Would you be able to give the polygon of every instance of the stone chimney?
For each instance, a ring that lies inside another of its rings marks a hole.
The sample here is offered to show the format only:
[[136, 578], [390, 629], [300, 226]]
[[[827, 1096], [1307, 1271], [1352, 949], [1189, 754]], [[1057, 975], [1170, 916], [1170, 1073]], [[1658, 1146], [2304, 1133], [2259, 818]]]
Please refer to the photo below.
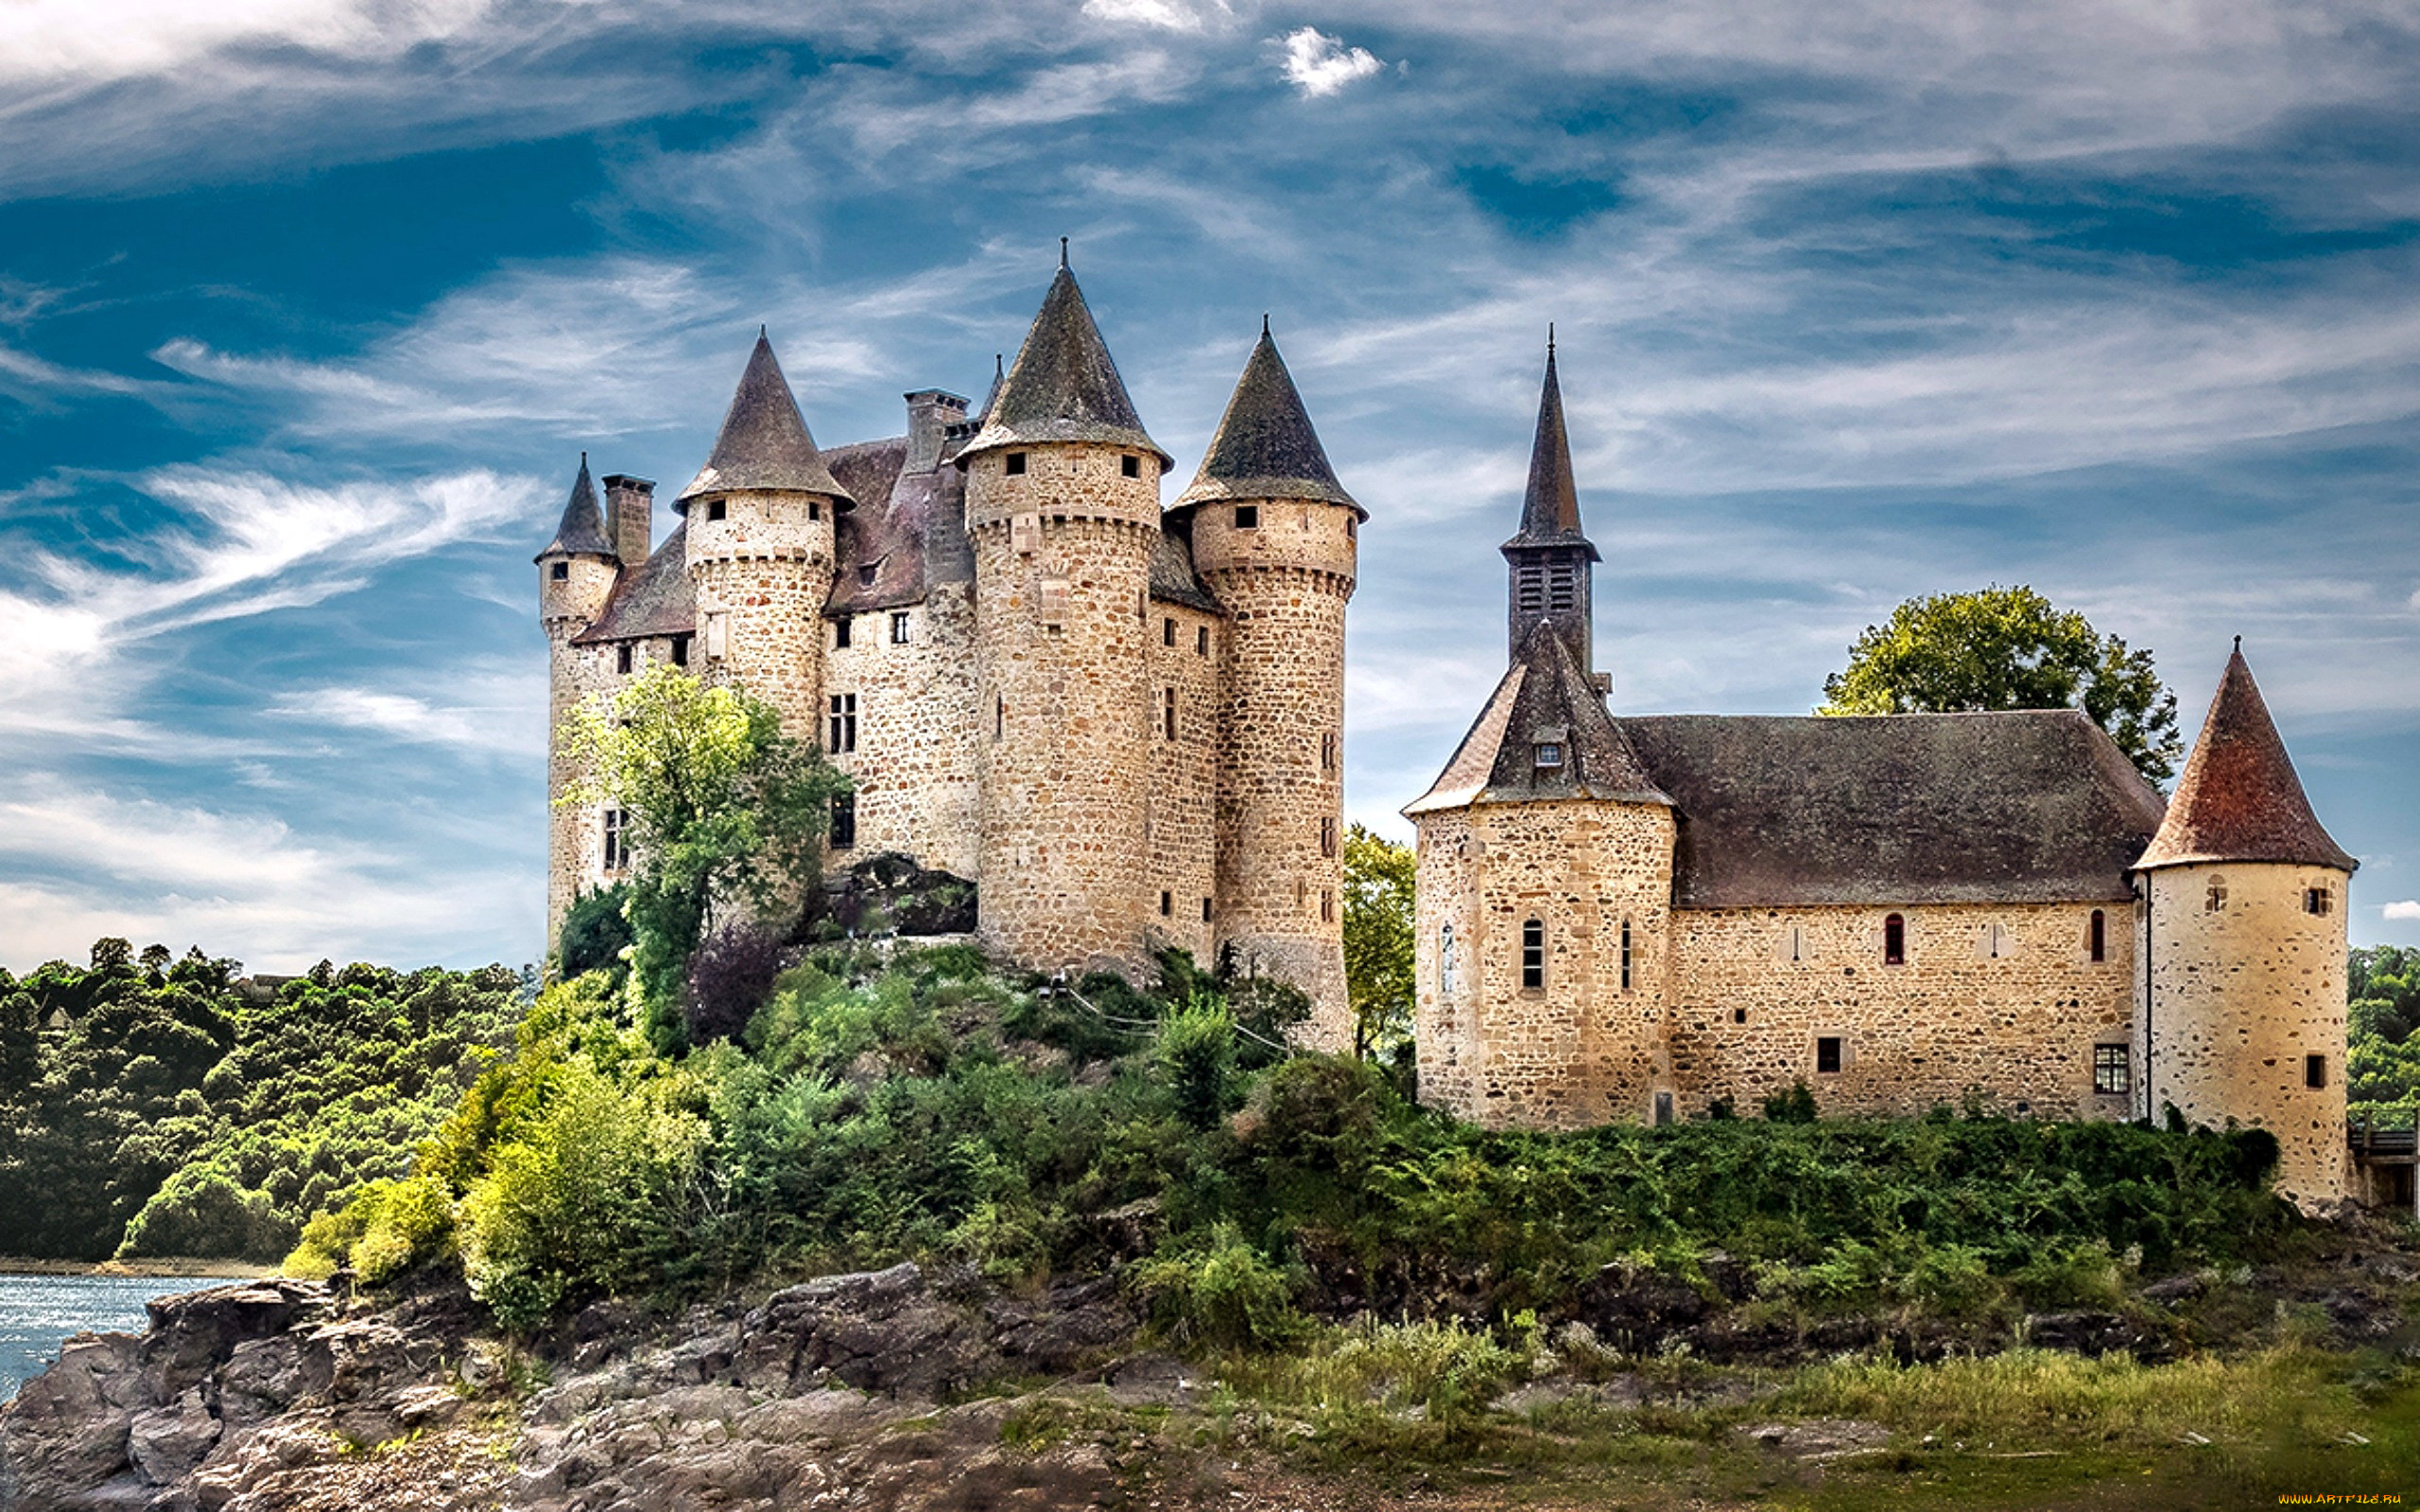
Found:
[[912, 473], [931, 472], [940, 464], [944, 438], [952, 426], [965, 421], [969, 402], [966, 398], [938, 389], [923, 389], [905, 394], [908, 414], [908, 448], [903, 471]]
[[616, 474], [603, 479], [607, 500], [606, 525], [608, 537], [620, 561], [628, 568], [635, 568], [644, 563], [650, 554], [652, 538], [652, 480]]

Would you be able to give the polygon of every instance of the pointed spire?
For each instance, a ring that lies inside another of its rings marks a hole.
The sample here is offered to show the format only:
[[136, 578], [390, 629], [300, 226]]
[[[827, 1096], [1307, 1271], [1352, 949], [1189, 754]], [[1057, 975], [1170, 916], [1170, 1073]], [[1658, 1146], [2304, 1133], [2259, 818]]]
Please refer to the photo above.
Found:
[[995, 352], [995, 370], [983, 401], [977, 413], [976, 421], [977, 430], [989, 421], [996, 404], [1005, 380], [1004, 354]]
[[1410, 815], [1479, 803], [1579, 799], [1670, 806], [1672, 800], [1655, 782], [1568, 644], [1550, 620], [1541, 619], [1529, 630], [1503, 679], [1430, 791], [1402, 811]]
[[2190, 863], [2271, 861], [2352, 870], [2359, 863], [2333, 841], [2316, 817], [2241, 651], [2238, 636], [2204, 724], [2156, 835], [2136, 864], [2137, 870]]
[[1519, 533], [1506, 545], [1578, 544], [1587, 546], [1591, 559], [1599, 559], [1595, 547], [1586, 541], [1581, 523], [1577, 488], [1557, 371], [1553, 330], [1550, 324], [1544, 383]]
[[553, 539], [536, 559], [560, 555], [595, 555], [612, 558], [615, 552], [606, 537], [598, 495], [589, 469], [587, 454], [582, 452], [579, 472]]
[[708, 462], [676, 500], [675, 507], [684, 513], [688, 500], [706, 494], [751, 490], [808, 492], [833, 498], [846, 507], [855, 502], [829, 472], [807, 428], [763, 327], [723, 421]]
[[1011, 368], [1008, 369], [981, 428], [959, 454], [960, 463], [977, 453], [1014, 445], [1060, 441], [1096, 442], [1150, 451], [1166, 471], [1173, 460], [1148, 436], [1069, 267], [1062, 264]]
[[1171, 506], [1172, 511], [1218, 499], [1303, 498], [1348, 507], [1366, 521], [1367, 513], [1340, 486], [1296, 387], [1263, 318], [1265, 325], [1206, 451], [1195, 479]]

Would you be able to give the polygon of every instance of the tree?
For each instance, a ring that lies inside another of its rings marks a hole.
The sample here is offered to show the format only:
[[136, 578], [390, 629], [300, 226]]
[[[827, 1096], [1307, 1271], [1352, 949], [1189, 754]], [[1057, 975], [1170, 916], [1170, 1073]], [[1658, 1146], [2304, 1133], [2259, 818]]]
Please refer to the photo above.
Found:
[[677, 668], [659, 663], [604, 705], [584, 705], [563, 727], [572, 756], [586, 775], [558, 800], [568, 805], [604, 801], [622, 809], [634, 860], [626, 912], [632, 933], [632, 965], [648, 1003], [650, 1037], [668, 1049], [683, 1040], [680, 1006], [689, 957], [709, 931], [727, 920], [790, 914], [815, 877], [832, 799], [848, 785], [815, 747], [786, 735], [773, 707], [734, 687], [709, 687]]
[[1364, 1059], [1393, 1048], [1411, 1034], [1414, 991], [1414, 895], [1416, 862], [1413, 848], [1387, 840], [1358, 823], [1350, 826], [1345, 842], [1343, 944], [1349, 1001], [1355, 1015], [1355, 1054]]
[[2174, 696], [2159, 681], [2150, 651], [2131, 650], [2118, 636], [2100, 636], [2082, 613], [2061, 610], [2028, 586], [1910, 598], [1881, 626], [1870, 626], [1852, 647], [1846, 669], [1826, 679], [1821, 714], [1838, 715], [2078, 708], [2106, 730], [2147, 780], [2161, 784], [2173, 775], [2182, 750]]

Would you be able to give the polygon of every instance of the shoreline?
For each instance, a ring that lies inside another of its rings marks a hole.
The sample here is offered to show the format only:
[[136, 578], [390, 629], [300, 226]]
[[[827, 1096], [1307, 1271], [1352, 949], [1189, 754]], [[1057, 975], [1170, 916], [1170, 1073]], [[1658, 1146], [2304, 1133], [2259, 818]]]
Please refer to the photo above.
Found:
[[238, 1280], [263, 1279], [279, 1275], [278, 1266], [227, 1259], [153, 1258], [92, 1263], [63, 1260], [0, 1256], [0, 1280], [35, 1277], [76, 1278], [184, 1279]]

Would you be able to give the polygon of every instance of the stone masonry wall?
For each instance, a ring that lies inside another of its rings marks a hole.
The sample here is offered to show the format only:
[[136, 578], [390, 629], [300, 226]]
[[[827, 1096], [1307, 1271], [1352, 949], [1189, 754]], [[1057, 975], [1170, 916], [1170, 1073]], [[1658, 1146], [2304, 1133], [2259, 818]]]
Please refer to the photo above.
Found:
[[[1915, 1114], [1979, 1090], [2002, 1111], [2029, 1110], [2046, 1116], [2129, 1116], [2129, 1097], [2095, 1095], [2092, 1087], [2094, 1047], [2130, 1042], [2133, 1019], [2133, 908], [2125, 902], [1996, 905], [1842, 906], [1677, 911], [1674, 917], [1671, 1057], [1685, 1114], [1725, 1098], [1745, 1113], [1803, 1078], [1824, 1114]], [[1905, 965], [1884, 964], [1885, 919], [1894, 912], [1906, 920]], [[1841, 1070], [1834, 1074], [1816, 1071], [1818, 1037], [1842, 1040]], [[2104, 913], [2105, 961], [2089, 960], [2089, 916], [2096, 907]]]
[[1470, 968], [1472, 943], [1479, 938], [1479, 855], [1472, 841], [1472, 809], [1446, 809], [1419, 816], [1412, 884], [1412, 1043], [1419, 1056], [1421, 1102], [1457, 1113], [1479, 1106], [1479, 984]]
[[1342, 792], [1345, 615], [1356, 579], [1357, 526], [1353, 510], [1328, 504], [1288, 499], [1257, 501], [1258, 526], [1238, 529], [1233, 503], [1207, 504], [1194, 512], [1192, 540], [1197, 567], [1231, 616], [1219, 723], [1218, 938], [1241, 966], [1285, 979], [1311, 995], [1314, 1013], [1302, 1038], [1312, 1049], [1349, 1051], [1353, 1025], [1342, 958]]
[[[834, 571], [834, 501], [802, 493], [752, 492], [691, 500], [686, 556], [697, 597], [697, 635], [691, 650], [691, 667], [728, 679], [780, 711], [785, 730], [795, 738], [820, 742], [824, 657], [821, 609], [830, 594]], [[717, 619], [722, 621], [720, 656], [716, 655]], [[717, 503], [724, 507], [725, 519], [711, 518]]]
[[574, 709], [587, 702], [601, 705], [652, 665], [669, 662], [672, 649], [669, 638], [656, 637], [628, 642], [633, 662], [629, 675], [619, 672], [621, 643], [578, 645], [557, 642], [550, 670], [549, 809], [549, 869], [547, 949], [551, 952], [558, 938], [563, 914], [578, 896], [621, 881], [627, 870], [605, 868], [603, 852], [604, 805], [596, 802], [554, 807], [554, 800], [584, 774], [562, 747], [560, 730]]
[[[2221, 1127], [2229, 1120], [2272, 1130], [2282, 1146], [2277, 1190], [2309, 1211], [2343, 1200], [2351, 1178], [2345, 1142], [2347, 874], [2333, 869], [2279, 864], [2221, 863], [2161, 868], [2148, 873], [2151, 952], [2147, 1096], [2154, 1118], [2170, 1103], [2193, 1123]], [[2306, 1056], [2325, 1056], [2324, 1087], [2306, 1085]], [[2306, 889], [2327, 889], [2327, 913], [2307, 912]]]
[[1158, 521], [1158, 464], [1145, 455], [1136, 478], [1123, 476], [1121, 448], [1056, 442], [1021, 449], [1028, 472], [1007, 474], [1003, 451], [987, 451], [969, 459], [965, 505], [976, 553], [979, 723], [990, 720], [983, 759], [979, 932], [990, 949], [1034, 970], [1107, 964], [1141, 971], [1147, 932], [1158, 919], [1144, 832], [1151, 758], [1151, 689], [1146, 647], [1150, 545]]
[[[911, 855], [923, 866], [970, 880], [979, 879], [979, 740], [990, 732], [977, 719], [976, 614], [971, 585], [952, 584], [934, 589], [923, 604], [854, 615], [848, 647], [833, 646], [831, 626], [822, 627], [826, 653], [824, 737], [829, 738], [829, 698], [853, 693], [856, 699], [856, 743], [855, 752], [834, 752], [833, 763], [856, 780], [856, 845], [849, 853], [835, 852], [836, 865], [886, 850]], [[903, 645], [892, 641], [893, 614], [908, 614], [909, 641]]]
[[548, 881], [546, 901], [544, 952], [551, 954], [566, 911], [596, 867], [595, 816], [553, 803], [579, 775], [562, 741], [562, 727], [575, 707], [594, 690], [588, 680], [595, 649], [572, 646], [569, 641], [594, 620], [611, 593], [616, 578], [616, 564], [596, 557], [569, 558], [564, 580], [554, 580], [549, 560], [539, 563], [541, 623], [549, 642], [548, 764]]
[[[1227, 627], [1213, 615], [1175, 603], [1153, 601], [1146, 642], [1152, 698], [1162, 701], [1155, 707], [1146, 834], [1151, 872], [1146, 880], [1155, 936], [1189, 952], [1201, 965], [1212, 965], [1218, 902], [1215, 869], [1220, 668]], [[1166, 697], [1175, 694], [1175, 736], [1168, 737]]]

